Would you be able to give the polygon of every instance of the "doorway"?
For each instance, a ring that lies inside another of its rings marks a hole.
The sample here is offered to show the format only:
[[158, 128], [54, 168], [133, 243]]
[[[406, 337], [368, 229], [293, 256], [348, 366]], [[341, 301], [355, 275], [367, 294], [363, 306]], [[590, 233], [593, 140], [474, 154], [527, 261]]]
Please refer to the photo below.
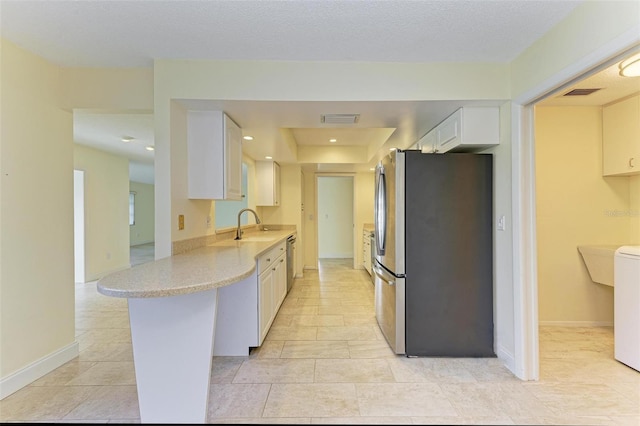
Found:
[[354, 176], [323, 175], [317, 177], [316, 183], [317, 189], [317, 228], [318, 260], [325, 259], [339, 259], [354, 266]]

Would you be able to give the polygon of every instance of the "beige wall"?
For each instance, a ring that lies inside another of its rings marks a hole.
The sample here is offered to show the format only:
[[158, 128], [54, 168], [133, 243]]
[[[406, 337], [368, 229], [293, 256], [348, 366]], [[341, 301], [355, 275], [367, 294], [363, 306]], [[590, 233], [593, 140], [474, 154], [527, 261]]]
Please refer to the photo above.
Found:
[[373, 172], [360, 172], [355, 175], [355, 214], [356, 218], [355, 229], [355, 249], [354, 249], [356, 265], [363, 266], [363, 248], [362, 233], [365, 223], [370, 224], [374, 222], [374, 197], [375, 175]]
[[[0, 75], [1, 99], [0, 132], [0, 167], [1, 171], [0, 206], [0, 382], [1, 397], [67, 361], [79, 353], [74, 337], [73, 168], [73, 133], [71, 113], [60, 109], [60, 69], [2, 39], [0, 52], [2, 68]], [[24, 369], [35, 364], [36, 368], [25, 374], [18, 374]]]
[[85, 274], [87, 282], [101, 278], [109, 273], [129, 267], [129, 239], [128, 210], [129, 179], [128, 160], [129, 159], [77, 144], [74, 147], [74, 168], [85, 171]]
[[155, 218], [154, 217], [154, 185], [130, 181], [129, 190], [135, 192], [135, 224], [129, 226], [129, 242], [130, 246], [152, 242], [154, 241]]
[[537, 107], [535, 124], [536, 140], [536, 162], [539, 311], [540, 323], [562, 323], [613, 324], [613, 288], [592, 282], [576, 246], [590, 244], [624, 244], [630, 242], [631, 216], [606, 215], [607, 211], [630, 211], [630, 186], [628, 177], [602, 177], [602, 107]]

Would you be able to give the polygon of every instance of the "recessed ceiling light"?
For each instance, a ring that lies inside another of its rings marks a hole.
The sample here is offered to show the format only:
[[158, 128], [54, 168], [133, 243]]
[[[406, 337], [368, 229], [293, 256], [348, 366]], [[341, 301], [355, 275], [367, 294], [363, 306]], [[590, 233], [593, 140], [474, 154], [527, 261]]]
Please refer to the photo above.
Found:
[[372, 171], [375, 171], [375, 168], [371, 168], [368, 170]]
[[270, 156], [264, 156], [266, 157], [264, 158], [269, 160], [273, 158]]
[[244, 136], [243, 139], [249, 141], [253, 140], [253, 137], [248, 135], [246, 136]]
[[330, 141], [329, 142], [333, 143], [337, 142], [337, 139], [333, 138], [328, 140]]
[[393, 148], [389, 148], [390, 151], [394, 151], [396, 149], [394, 146]]
[[135, 138], [131, 136], [122, 136], [121, 139], [122, 142], [130, 142], [134, 140]]
[[154, 146], [146, 146], [145, 149], [149, 151], [154, 151], [155, 147], [154, 149]]

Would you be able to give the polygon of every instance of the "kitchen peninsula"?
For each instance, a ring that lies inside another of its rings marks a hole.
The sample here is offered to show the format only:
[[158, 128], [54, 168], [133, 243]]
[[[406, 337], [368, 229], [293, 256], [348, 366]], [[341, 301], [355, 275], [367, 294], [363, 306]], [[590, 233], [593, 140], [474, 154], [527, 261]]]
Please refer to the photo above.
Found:
[[[275, 260], [284, 265], [273, 265], [273, 270], [285, 266], [286, 256], [282, 257], [286, 239], [296, 233], [295, 228], [246, 233], [241, 240], [224, 240], [174, 256], [143, 264], [111, 274], [99, 280], [97, 286], [98, 292], [107, 296], [127, 298], [128, 304], [140, 414], [142, 423], [206, 423], [212, 357], [219, 346], [224, 354], [248, 355], [249, 346], [259, 346], [272, 321], [260, 321], [264, 316], [264, 290], [260, 279]], [[283, 295], [272, 293], [267, 297], [272, 320], [286, 292], [286, 282]]]

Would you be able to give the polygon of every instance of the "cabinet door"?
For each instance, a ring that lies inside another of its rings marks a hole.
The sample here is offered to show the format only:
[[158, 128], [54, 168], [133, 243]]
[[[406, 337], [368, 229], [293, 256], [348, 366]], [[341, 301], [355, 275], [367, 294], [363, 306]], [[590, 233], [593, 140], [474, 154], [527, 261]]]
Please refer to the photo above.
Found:
[[452, 149], [459, 145], [461, 142], [461, 137], [460, 133], [461, 127], [461, 117], [462, 111], [458, 110], [442, 122], [437, 128], [437, 146], [435, 152], [443, 153]]
[[287, 284], [286, 282], [287, 276], [286, 255], [282, 254], [276, 261], [273, 268], [274, 282], [274, 305], [273, 314], [274, 319], [282, 302], [286, 296]]
[[273, 165], [273, 202], [275, 206], [280, 206], [280, 167], [278, 163], [274, 162]]
[[225, 164], [225, 199], [230, 200], [241, 200], [242, 194], [242, 137], [240, 128], [225, 114]]
[[280, 206], [280, 168], [279, 164], [273, 161], [256, 161], [256, 180], [257, 184], [256, 197], [256, 206]]
[[239, 127], [225, 114], [221, 111], [187, 111], [187, 155], [188, 197], [192, 199], [220, 199], [241, 200], [242, 174], [242, 157], [241, 132]]
[[261, 345], [268, 332], [273, 318], [273, 276], [272, 269], [269, 268], [259, 276], [258, 285], [258, 289], [259, 303], [258, 307], [259, 313], [258, 315], [259, 319], [259, 340]]
[[620, 175], [627, 175], [640, 173], [640, 96], [635, 96], [603, 108], [603, 176]]

